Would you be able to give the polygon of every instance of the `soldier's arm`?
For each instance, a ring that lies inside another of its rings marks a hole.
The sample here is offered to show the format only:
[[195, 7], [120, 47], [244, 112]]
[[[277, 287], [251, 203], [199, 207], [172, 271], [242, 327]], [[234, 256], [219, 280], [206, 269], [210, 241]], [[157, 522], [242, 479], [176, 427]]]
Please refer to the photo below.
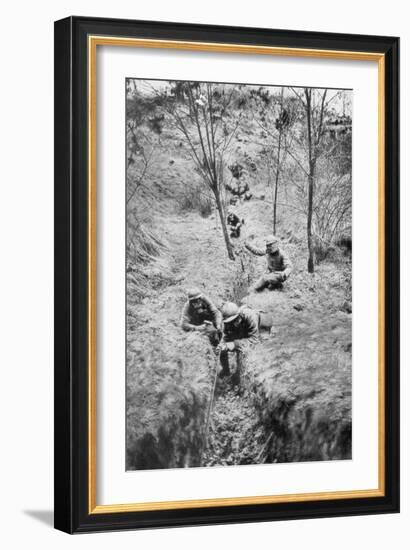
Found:
[[222, 324], [222, 314], [208, 297], [203, 295], [202, 300], [206, 303], [208, 308], [211, 313], [214, 324], [217, 329], [221, 328]]
[[287, 254], [283, 252], [282, 251], [283, 265], [283, 280], [286, 280], [289, 276], [291, 273], [293, 267], [291, 262]]
[[263, 256], [266, 254], [266, 250], [262, 248], [257, 247], [250, 243], [249, 240], [246, 240], [245, 242], [245, 246], [248, 250], [254, 254], [259, 256]]
[[182, 329], [186, 331], [191, 331], [198, 330], [198, 326], [195, 325], [190, 322], [191, 321], [189, 313], [189, 303], [185, 303], [181, 316], [181, 319], [180, 324]]

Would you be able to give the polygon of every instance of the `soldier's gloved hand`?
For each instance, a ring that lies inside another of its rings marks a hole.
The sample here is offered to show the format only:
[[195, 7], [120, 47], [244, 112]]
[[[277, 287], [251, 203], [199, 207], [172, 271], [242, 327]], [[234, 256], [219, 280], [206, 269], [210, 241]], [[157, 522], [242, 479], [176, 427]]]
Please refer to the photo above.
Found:
[[232, 342], [228, 342], [226, 345], [226, 349], [229, 351], [234, 351], [235, 349], [235, 344]]

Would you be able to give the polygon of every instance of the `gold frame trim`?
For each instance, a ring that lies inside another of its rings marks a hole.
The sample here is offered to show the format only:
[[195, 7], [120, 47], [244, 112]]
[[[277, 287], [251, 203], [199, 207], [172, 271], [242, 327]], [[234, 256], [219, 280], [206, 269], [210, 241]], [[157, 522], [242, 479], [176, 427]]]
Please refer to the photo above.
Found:
[[[385, 55], [381, 53], [338, 51], [314, 49], [291, 48], [166, 40], [127, 38], [89, 35], [88, 40], [88, 105], [89, 149], [88, 176], [89, 219], [88, 236], [89, 253], [88, 262], [89, 303], [88, 326], [89, 348], [88, 360], [89, 400], [88, 474], [89, 480], [88, 488], [89, 514], [168, 510], [210, 507], [237, 506], [243, 505], [362, 498], [372, 498], [385, 496], [385, 243], [384, 223], [385, 219]], [[379, 284], [378, 288], [379, 302], [378, 335], [379, 340], [378, 351], [378, 426], [379, 443], [378, 450], [378, 489], [243, 497], [134, 503], [128, 504], [97, 505], [97, 397], [96, 393], [97, 361], [96, 329], [97, 313], [96, 293], [97, 283], [96, 229], [97, 213], [97, 159], [96, 155], [97, 145], [96, 111], [97, 81], [96, 74], [97, 46], [114, 46], [215, 52], [256, 54], [293, 57], [330, 58], [378, 62], [378, 171], [379, 257], [378, 268]]]

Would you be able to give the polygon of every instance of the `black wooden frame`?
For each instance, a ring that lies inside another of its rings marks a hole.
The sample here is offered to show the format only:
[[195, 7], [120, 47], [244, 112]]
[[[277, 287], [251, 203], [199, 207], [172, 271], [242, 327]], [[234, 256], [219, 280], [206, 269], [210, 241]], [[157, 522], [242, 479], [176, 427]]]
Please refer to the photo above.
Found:
[[[141, 21], [70, 17], [55, 23], [55, 527], [69, 533], [160, 527], [212, 524], [399, 512], [399, 118], [399, 38], [229, 27]], [[87, 241], [88, 203], [87, 188], [88, 166], [87, 89], [87, 36], [91, 35], [162, 39], [363, 52], [380, 52], [385, 54], [385, 208], [385, 298], [385, 380], [386, 384], [385, 407], [386, 440], [385, 451], [385, 477], [386, 489], [384, 497], [250, 505], [158, 511], [88, 514], [88, 333], [87, 326], [88, 304], [88, 245]]]

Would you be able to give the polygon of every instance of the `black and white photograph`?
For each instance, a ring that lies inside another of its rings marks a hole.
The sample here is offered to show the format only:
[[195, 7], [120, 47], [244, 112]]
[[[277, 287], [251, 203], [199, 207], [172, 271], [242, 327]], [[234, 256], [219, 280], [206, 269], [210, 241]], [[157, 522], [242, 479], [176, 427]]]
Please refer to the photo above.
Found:
[[283, 2], [198, 2], [75, 0], [69, 4], [48, 1], [4, 4], [2, 84], [2, 256], [1, 285], [3, 390], [1, 404], [3, 450], [1, 454], [3, 547], [69, 550], [82, 550], [96, 540], [99, 550], [118, 544], [152, 550], [250, 550], [258, 544], [296, 550], [352, 550], [364, 544], [372, 550], [405, 549], [410, 519], [409, 467], [410, 461], [410, 369], [399, 367], [410, 363], [410, 195], [408, 158], [410, 110], [399, 100], [409, 95], [410, 30], [405, 3], [392, 0], [387, 9], [347, 0], [335, 10], [326, 0]]
[[126, 279], [127, 329], [126, 470], [140, 470], [340, 460], [352, 458], [352, 322], [352, 90], [180, 81], [126, 79]]

